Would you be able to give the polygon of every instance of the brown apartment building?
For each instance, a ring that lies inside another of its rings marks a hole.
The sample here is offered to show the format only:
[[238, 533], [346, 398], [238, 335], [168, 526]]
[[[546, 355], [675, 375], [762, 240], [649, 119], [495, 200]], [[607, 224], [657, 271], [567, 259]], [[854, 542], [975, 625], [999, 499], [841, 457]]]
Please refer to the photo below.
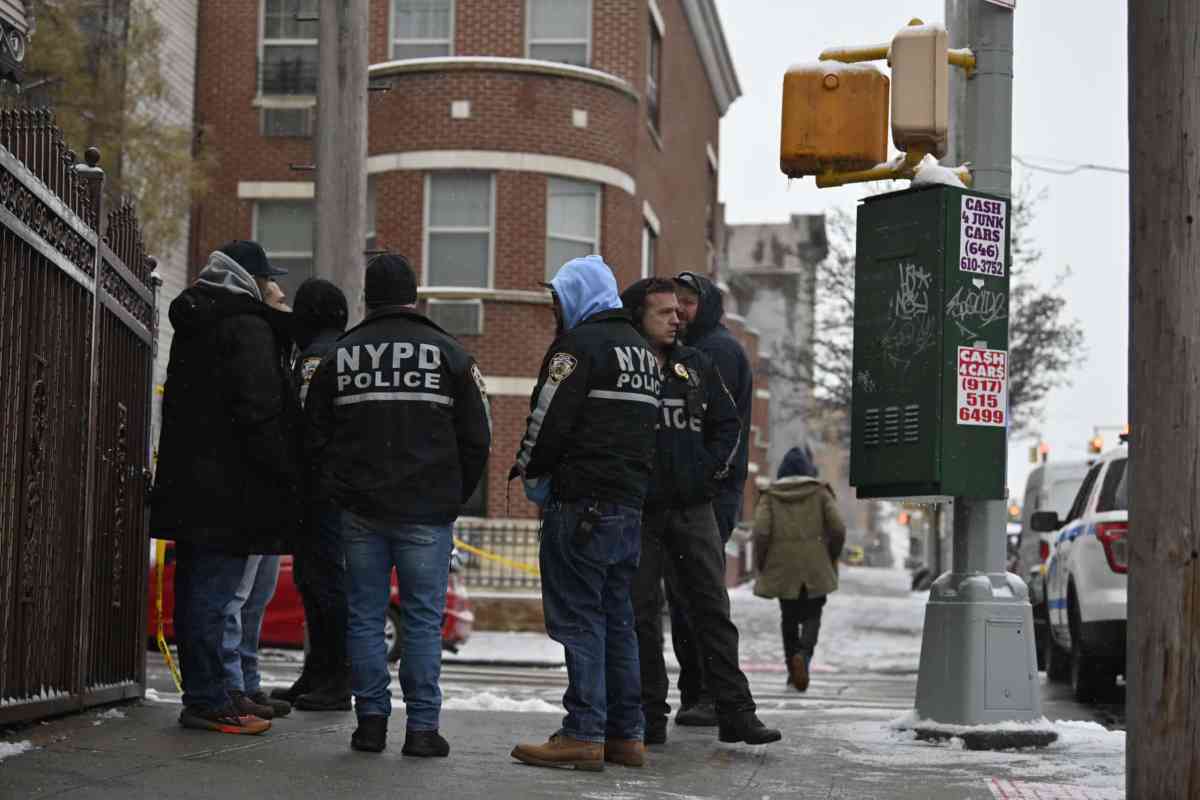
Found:
[[[714, 273], [721, 212], [717, 202], [720, 118], [741, 92], [713, 0], [371, 0], [370, 78], [388, 90], [369, 93], [368, 238], [364, 249], [387, 249], [407, 255], [420, 272], [423, 309], [475, 353], [488, 380], [496, 437], [485, 489], [472, 501], [471, 516], [532, 518], [535, 512], [516, 485], [507, 505], [505, 477], [523, 430], [535, 376], [554, 329], [547, 295], [537, 284], [570, 257], [598, 251], [613, 268], [622, 287], [643, 276], [689, 269]], [[290, 167], [313, 161], [315, 112], [318, 0], [210, 0], [200, 4], [195, 118], [203, 144], [220, 163], [212, 190], [192, 215], [191, 269], [227, 238], [254, 237], [292, 271], [289, 289], [321, 268], [313, 263], [313, 175]], [[735, 318], [730, 322], [758, 367], [757, 338]], [[760, 442], [767, 440], [765, 402], [755, 410]], [[750, 459], [765, 465], [765, 450], [757, 446]]]

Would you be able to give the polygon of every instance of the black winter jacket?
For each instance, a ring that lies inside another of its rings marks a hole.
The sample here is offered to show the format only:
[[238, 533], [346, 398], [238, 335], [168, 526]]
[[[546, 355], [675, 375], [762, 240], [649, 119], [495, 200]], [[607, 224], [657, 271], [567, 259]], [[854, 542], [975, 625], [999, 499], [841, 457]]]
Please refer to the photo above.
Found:
[[683, 345], [673, 349], [663, 370], [660, 414], [657, 426], [655, 467], [645, 504], [646, 511], [686, 507], [709, 501], [717, 494], [721, 483], [728, 475], [738, 448], [741, 428], [736, 406], [712, 361], [698, 350]]
[[698, 310], [695, 318], [686, 328], [684, 343], [701, 351], [713, 361], [736, 404], [741, 424], [741, 437], [730, 473], [721, 483], [720, 494], [726, 496], [742, 492], [748, 475], [749, 445], [753, 395], [753, 375], [747, 355], [739, 342], [721, 322], [724, 312], [721, 292], [707, 277], [693, 273], [683, 273], [690, 276], [701, 289]]
[[309, 386], [305, 406], [308, 423], [305, 451], [313, 466], [316, 497], [372, 519], [390, 523], [445, 524], [454, 520], [482, 477], [491, 441], [491, 420], [483, 379], [473, 357], [452, 337], [423, 315], [405, 308], [391, 307], [372, 311], [364, 321], [344, 334], [321, 362]]
[[335, 346], [339, 338], [343, 336], [344, 331], [334, 328], [320, 330], [303, 348], [297, 356], [292, 366], [292, 381], [298, 395], [301, 406], [305, 405], [310, 384], [322, 360]]
[[556, 339], [545, 356], [531, 401], [531, 413], [516, 461], [528, 482], [552, 479], [552, 495], [562, 501], [599, 500], [641, 509], [645, 498], [653, 460], [654, 432], [662, 374], [652, 352], [623, 309], [596, 313]]
[[298, 439], [299, 407], [281, 356], [282, 337], [269, 323], [269, 307], [248, 295], [195, 285], [181, 293], [170, 305], [169, 316], [174, 329], [162, 409], [162, 424], [150, 523], [152, 536], [216, 546], [235, 553], [292, 553], [300, 527]]

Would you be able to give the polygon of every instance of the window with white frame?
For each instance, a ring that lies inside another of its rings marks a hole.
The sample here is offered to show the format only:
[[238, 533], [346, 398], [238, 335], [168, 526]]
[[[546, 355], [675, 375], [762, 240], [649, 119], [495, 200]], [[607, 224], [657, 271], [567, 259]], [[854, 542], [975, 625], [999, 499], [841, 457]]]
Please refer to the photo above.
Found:
[[425, 280], [427, 286], [487, 288], [491, 286], [494, 219], [494, 177], [489, 173], [457, 172], [438, 172], [427, 176], [426, 193]]
[[601, 190], [598, 184], [551, 177], [548, 181], [547, 206], [547, 237], [545, 271], [547, 281], [551, 278], [563, 264], [570, 260], [599, 252], [599, 223]]
[[648, 119], [655, 131], [660, 131], [660, 99], [662, 48], [662, 35], [655, 19], [652, 15], [649, 24], [649, 43], [648, 47], [646, 97]]
[[410, 59], [449, 56], [452, 52], [454, 5], [453, 0], [393, 0], [392, 35], [392, 59]]
[[316, 20], [319, 8], [318, 0], [263, 0], [263, 21], [260, 63], [260, 87], [263, 95], [315, 95], [317, 90], [318, 38], [319, 24]]
[[294, 297], [295, 291], [304, 280], [314, 274], [313, 262], [314, 224], [314, 203], [310, 200], [260, 200], [254, 204], [254, 238], [263, 248], [272, 264], [287, 269], [289, 273], [276, 279], [289, 298]]
[[529, 58], [586, 66], [590, 65], [591, 0], [527, 0], [527, 53]]
[[654, 276], [656, 267], [657, 234], [648, 223], [644, 223], [642, 235], [642, 277], [645, 278]]

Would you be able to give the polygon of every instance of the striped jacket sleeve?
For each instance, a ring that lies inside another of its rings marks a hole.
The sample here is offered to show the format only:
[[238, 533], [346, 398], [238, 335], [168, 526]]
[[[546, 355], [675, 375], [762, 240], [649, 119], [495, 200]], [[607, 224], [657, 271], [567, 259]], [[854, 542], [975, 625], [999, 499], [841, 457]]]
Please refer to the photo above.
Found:
[[517, 465], [527, 480], [550, 475], [560, 459], [586, 399], [590, 380], [591, 364], [586, 353], [572, 347], [570, 341], [559, 341], [544, 363], [531, 402], [531, 411], [517, 457]]

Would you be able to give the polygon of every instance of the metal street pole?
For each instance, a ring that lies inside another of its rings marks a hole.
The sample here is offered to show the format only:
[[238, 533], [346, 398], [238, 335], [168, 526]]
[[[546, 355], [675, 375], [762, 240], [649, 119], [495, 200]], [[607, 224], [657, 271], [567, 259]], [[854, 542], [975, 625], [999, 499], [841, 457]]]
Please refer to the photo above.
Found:
[[344, 291], [349, 302], [352, 322], [362, 317], [366, 228], [366, 169], [367, 147], [368, 27], [369, 0], [325, 0], [320, 5], [319, 62], [316, 143], [316, 199], [315, 274], [331, 280]]
[[[1037, 720], [1042, 718], [1030, 604], [1023, 580], [1006, 572], [1006, 500], [955, 497], [949, 515], [952, 522], [951, 571], [939, 577], [932, 588], [926, 615], [916, 702], [917, 715], [936, 736], [936, 724], [979, 725], [1011, 720]], [[989, 0], [945, 0], [946, 23], [952, 48], [969, 47], [977, 57], [976, 69], [969, 79], [954, 69], [951, 80], [948, 163], [970, 162], [976, 190], [1011, 197], [1011, 166], [1013, 11]], [[969, 746], [982, 747], [1047, 744], [1056, 736], [1048, 729], [976, 735]]]

